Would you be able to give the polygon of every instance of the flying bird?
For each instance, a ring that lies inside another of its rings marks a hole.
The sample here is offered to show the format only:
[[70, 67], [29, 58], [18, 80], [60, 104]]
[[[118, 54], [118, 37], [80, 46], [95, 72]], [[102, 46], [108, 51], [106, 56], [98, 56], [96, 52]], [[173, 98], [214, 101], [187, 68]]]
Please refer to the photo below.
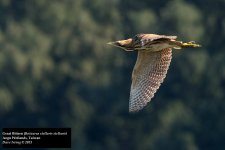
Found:
[[108, 44], [124, 49], [126, 51], [137, 51], [138, 53], [137, 59], [132, 73], [132, 81], [130, 93], [129, 108], [129, 112], [135, 112], [140, 110], [144, 108], [147, 104], [154, 96], [154, 95], [166, 76], [172, 57], [172, 48], [176, 49], [187, 48], [196, 48], [201, 46], [193, 41], [185, 43], [181, 41], [176, 40], [177, 36], [171, 36], [152, 34], [137, 34], [135, 37], [124, 40], [121, 40], [113, 42], [109, 42]]

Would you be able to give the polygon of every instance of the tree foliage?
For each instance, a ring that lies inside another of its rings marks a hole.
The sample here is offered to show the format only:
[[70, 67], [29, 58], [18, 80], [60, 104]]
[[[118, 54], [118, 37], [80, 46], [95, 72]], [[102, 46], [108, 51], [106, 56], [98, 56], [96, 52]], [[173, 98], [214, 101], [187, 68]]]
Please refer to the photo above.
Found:
[[[136, 149], [172, 150], [176, 149], [183, 150], [208, 150], [215, 149], [220, 150], [224, 149], [225, 129], [225, 55], [224, 51], [225, 27], [224, 13], [225, 1], [221, 0], [207, 0], [203, 1], [197, 0], [158, 0], [140, 1], [116, 0], [107, 1], [101, 0], [92, 1], [84, 0], [69, 0], [65, 1], [57, 0], [48, 1], [44, 0], [0, 0], [0, 117], [1, 127], [72, 127], [72, 148], [78, 150], [91, 149], [95, 150]], [[128, 114], [128, 103], [132, 69], [136, 59], [136, 53], [127, 53], [119, 49], [110, 47], [105, 43], [133, 36], [138, 33], [151, 33], [177, 35], [180, 40], [193, 40], [203, 44], [201, 49], [174, 50], [173, 59], [166, 79], [150, 104], [144, 110], [134, 114]]]

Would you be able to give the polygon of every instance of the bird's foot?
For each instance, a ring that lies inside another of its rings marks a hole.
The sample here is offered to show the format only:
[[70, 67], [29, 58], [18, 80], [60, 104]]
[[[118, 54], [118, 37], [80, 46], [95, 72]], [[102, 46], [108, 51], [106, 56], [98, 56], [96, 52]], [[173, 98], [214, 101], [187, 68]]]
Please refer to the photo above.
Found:
[[195, 44], [195, 41], [191, 41], [186, 43], [181, 42], [181, 47], [186, 48], [194, 48], [201, 47], [201, 45], [197, 44]]

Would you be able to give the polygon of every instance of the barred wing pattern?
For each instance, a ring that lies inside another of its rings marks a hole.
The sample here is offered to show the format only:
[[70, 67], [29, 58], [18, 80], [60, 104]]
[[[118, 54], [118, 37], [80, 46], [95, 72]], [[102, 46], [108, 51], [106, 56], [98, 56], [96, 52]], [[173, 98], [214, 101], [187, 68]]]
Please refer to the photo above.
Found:
[[168, 48], [169, 49], [164, 49], [160, 51], [154, 52], [138, 51], [138, 55], [137, 59], [132, 75], [132, 82], [130, 96], [129, 107], [129, 111], [132, 112], [141, 110], [144, 106], [146, 106], [148, 102], [150, 102], [151, 98], [153, 98], [155, 93], [160, 86], [166, 76], [172, 57], [172, 49]]

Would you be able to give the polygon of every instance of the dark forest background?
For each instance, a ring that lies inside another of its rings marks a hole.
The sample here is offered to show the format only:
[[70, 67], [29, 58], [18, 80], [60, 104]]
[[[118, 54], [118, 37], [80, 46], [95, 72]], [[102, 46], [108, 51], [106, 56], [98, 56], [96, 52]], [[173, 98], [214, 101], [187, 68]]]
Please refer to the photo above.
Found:
[[[225, 150], [225, 0], [144, 0], [140, 1], [126, 0], [49, 0], [0, 0], [0, 127], [70, 127], [72, 131], [72, 149], [79, 150], [206, 150]], [[203, 46], [199, 49], [174, 50], [173, 57], [166, 79], [150, 104], [138, 113], [128, 113], [128, 105], [131, 80], [131, 74], [136, 58], [136, 53], [127, 53], [120, 49], [108, 46], [106, 42], [129, 38], [138, 33], [151, 33], [171, 35], [177, 35], [179, 40], [188, 41], [194, 40]]]

